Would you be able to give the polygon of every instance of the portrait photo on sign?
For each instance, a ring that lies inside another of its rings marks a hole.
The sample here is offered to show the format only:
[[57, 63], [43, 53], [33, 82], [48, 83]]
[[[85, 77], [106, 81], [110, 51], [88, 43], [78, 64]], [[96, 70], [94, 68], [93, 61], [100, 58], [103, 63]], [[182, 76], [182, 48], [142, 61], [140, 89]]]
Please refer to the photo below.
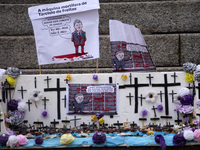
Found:
[[117, 110], [118, 88], [117, 84], [67, 84], [67, 110], [67, 114], [93, 114], [99, 112], [104, 112], [104, 114], [117, 114]]

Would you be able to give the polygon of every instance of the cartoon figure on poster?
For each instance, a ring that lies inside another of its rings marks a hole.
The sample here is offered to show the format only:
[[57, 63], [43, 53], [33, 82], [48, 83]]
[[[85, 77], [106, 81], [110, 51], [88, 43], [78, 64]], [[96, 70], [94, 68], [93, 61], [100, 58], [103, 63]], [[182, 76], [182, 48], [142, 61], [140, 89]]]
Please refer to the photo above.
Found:
[[76, 94], [74, 98], [75, 99], [72, 103], [72, 107], [74, 108], [76, 114], [77, 113], [78, 113], [79, 110], [81, 114], [82, 113], [83, 113], [84, 108], [84, 104], [86, 104], [90, 102], [92, 101], [90, 100], [88, 101], [84, 101], [84, 97], [83, 94], [79, 93], [80, 94]]
[[125, 61], [128, 61], [132, 59], [128, 58], [124, 58], [124, 52], [122, 51], [118, 51], [115, 53], [115, 57], [113, 61], [113, 64], [116, 68], [116, 70], [126, 70], [124, 69], [125, 65]]
[[76, 19], [74, 22], [74, 26], [75, 30], [72, 34], [72, 42], [74, 42], [75, 50], [76, 55], [80, 55], [79, 51], [78, 50], [79, 46], [81, 46], [81, 53], [84, 54], [86, 53], [84, 53], [84, 49], [86, 38], [86, 32], [85, 32], [82, 30], [83, 26], [83, 24], [81, 20]]

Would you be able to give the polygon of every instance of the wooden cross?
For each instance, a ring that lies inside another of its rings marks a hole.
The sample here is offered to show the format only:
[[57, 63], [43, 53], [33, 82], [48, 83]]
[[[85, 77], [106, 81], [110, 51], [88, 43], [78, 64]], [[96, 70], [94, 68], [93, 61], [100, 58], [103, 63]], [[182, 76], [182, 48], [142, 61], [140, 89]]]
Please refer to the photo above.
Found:
[[60, 80], [61, 79], [57, 78], [57, 87], [55, 88], [46, 88], [45, 87], [44, 92], [51, 92], [56, 91], [57, 93], [57, 118], [60, 119], [61, 119], [61, 115], [60, 102], [60, 92], [62, 91], [66, 91], [66, 87], [61, 88], [60, 85]]
[[129, 76], [130, 78], [130, 85], [132, 85], [132, 76], [131, 72]]
[[74, 119], [70, 119], [70, 121], [74, 121], [74, 128], [76, 128], [76, 120], [81, 120], [81, 118], [76, 118], [76, 116], [74, 116]]
[[142, 102], [144, 98], [145, 100], [145, 97], [142, 97], [142, 93], [139, 98], [138, 96], [139, 99], [140, 97], [141, 105], [142, 107]]
[[50, 101], [49, 100], [48, 98], [47, 100], [45, 96], [44, 99], [41, 100], [44, 101], [44, 108], [46, 111], [46, 101]]
[[174, 83], [176, 83], [176, 77], [179, 77], [175, 74], [177, 73], [175, 71], [173, 75], [170, 76], [173, 77], [174, 77]]
[[52, 79], [47, 76], [47, 78], [43, 80], [46, 81], [47, 81], [47, 88], [49, 88], [49, 80], [50, 80]]
[[167, 74], [164, 74], [164, 83], [156, 84], [152, 84], [152, 87], [164, 87], [165, 99], [165, 114], [168, 115], [169, 115], [169, 111], [168, 100], [168, 87], [175, 86], [179, 86], [182, 84], [178, 83], [168, 83], [167, 78]]
[[23, 100], [23, 92], [28, 90], [24, 90], [23, 87], [24, 86], [21, 86], [21, 90], [17, 90], [20, 91], [21, 91], [21, 94]]
[[29, 99], [28, 102], [25, 102], [29, 105], [28, 106], [30, 112], [30, 104], [32, 104], [32, 101], [31, 103]]
[[156, 113], [156, 109], [158, 109], [153, 106], [153, 108], [151, 108], [154, 112], [154, 117], [157, 117]]
[[64, 79], [64, 82], [65, 80], [67, 85], [68, 83], [68, 79]]
[[172, 95], [172, 103], [174, 103], [174, 95], [178, 93], [174, 93], [173, 89], [171, 94], [170, 92], [169, 95]]
[[50, 124], [53, 124], [54, 128], [56, 128], [56, 124], [59, 124], [59, 121], [55, 121], [55, 118], [54, 121], [50, 122]]
[[119, 121], [116, 121], [118, 122], [113, 124], [114, 126], [118, 126], [118, 129], [121, 129], [120, 125], [121, 127], [123, 124], [124, 123], [119, 123]]
[[161, 96], [160, 97], [161, 103], [162, 101], [162, 96], [164, 93], [163, 94], [161, 90], [160, 93], [156, 94]]
[[40, 121], [39, 120], [39, 119], [36, 121], [32, 123], [35, 124], [39, 127], [39, 125], [42, 125], [44, 123]]
[[151, 79], [155, 77], [151, 76], [151, 74], [148, 74], [150, 75], [145, 78], [149, 78], [149, 83], [151, 86]]
[[130, 124], [131, 127], [136, 128], [137, 127], [137, 123], [135, 123], [134, 120], [132, 124]]
[[129, 97], [129, 103], [131, 106], [131, 98], [135, 96], [131, 96], [131, 93], [128, 94], [130, 95], [125, 97]]
[[66, 109], [66, 94], [62, 100], [64, 100], [64, 106]]
[[70, 121], [69, 119], [68, 121], [66, 116], [65, 119], [67, 120], [62, 120], [63, 124], [64, 122], [67, 127], [67, 123], [71, 122]]

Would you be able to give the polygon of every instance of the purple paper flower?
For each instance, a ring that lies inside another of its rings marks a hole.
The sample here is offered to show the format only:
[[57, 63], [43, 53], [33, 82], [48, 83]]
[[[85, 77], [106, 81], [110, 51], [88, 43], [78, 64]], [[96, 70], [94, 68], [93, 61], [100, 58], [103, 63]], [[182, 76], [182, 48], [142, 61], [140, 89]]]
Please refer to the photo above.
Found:
[[13, 111], [17, 110], [18, 104], [18, 100], [13, 99], [13, 100], [8, 101], [8, 106], [9, 110]]
[[183, 132], [179, 133], [178, 132], [175, 136], [174, 134], [173, 140], [173, 144], [176, 146], [185, 146], [186, 142], [186, 141], [183, 135]]
[[9, 112], [10, 116], [19, 116], [19, 117], [24, 119], [25, 116], [25, 112], [21, 112], [21, 111], [16, 110], [12, 112]]
[[93, 79], [96, 80], [98, 79], [98, 75], [93, 75]]
[[6, 118], [5, 121], [6, 123], [10, 123], [11, 122], [9, 118]]
[[192, 95], [186, 95], [180, 98], [182, 99], [180, 101], [182, 105], [189, 105], [193, 103], [193, 99], [194, 100]]
[[16, 135], [16, 133], [12, 130], [10, 128], [6, 128], [7, 134], [10, 135]]
[[105, 114], [101, 112], [97, 112], [99, 113], [96, 113], [97, 119], [99, 119], [103, 117], [104, 115]]
[[102, 132], [97, 132], [93, 135], [92, 139], [93, 141], [93, 143], [98, 144], [103, 144], [106, 140], [106, 135]]
[[166, 150], [166, 146], [164, 137], [163, 136], [159, 134], [160, 135], [156, 135], [155, 137], [155, 141], [158, 145], [159, 143], [162, 148], [162, 150]]
[[193, 111], [194, 107], [190, 105], [181, 105], [183, 106], [178, 106], [177, 105], [176, 110], [180, 112], [180, 113], [189, 114], [193, 113]]
[[157, 110], [160, 111], [164, 110], [163, 109], [163, 108], [162, 104], [161, 104], [157, 106]]
[[7, 140], [8, 142], [9, 135], [7, 134], [1, 134], [0, 137], [0, 142], [1, 146], [6, 146]]
[[147, 115], [148, 111], [145, 109], [143, 109], [141, 113], [142, 113], [142, 117], [143, 116]]
[[43, 138], [39, 136], [37, 138], [36, 136], [35, 142], [36, 144], [41, 145], [43, 142]]
[[193, 123], [194, 125], [198, 125], [199, 123], [199, 121], [198, 120], [194, 120]]
[[43, 117], [46, 117], [48, 113], [46, 112], [48, 111], [43, 111], [42, 114]]

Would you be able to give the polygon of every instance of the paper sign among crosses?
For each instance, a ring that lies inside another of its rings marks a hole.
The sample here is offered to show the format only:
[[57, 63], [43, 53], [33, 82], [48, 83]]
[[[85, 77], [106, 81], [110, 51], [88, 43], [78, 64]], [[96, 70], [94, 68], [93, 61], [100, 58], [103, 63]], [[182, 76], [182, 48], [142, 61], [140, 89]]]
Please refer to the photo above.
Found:
[[128, 71], [133, 71], [150, 70], [154, 70], [156, 69], [154, 65], [149, 52], [147, 48], [146, 42], [145, 42], [140, 30], [133, 25], [128, 25], [116, 20], [111, 20], [109, 21], [110, 35], [111, 51], [112, 67], [113, 71], [118, 72], [123, 71], [121, 72]]
[[117, 114], [117, 109], [118, 89], [118, 85], [116, 84], [67, 84], [68, 88], [67, 89], [67, 113], [70, 114], [92, 114], [98, 112], [104, 112], [104, 114]]

